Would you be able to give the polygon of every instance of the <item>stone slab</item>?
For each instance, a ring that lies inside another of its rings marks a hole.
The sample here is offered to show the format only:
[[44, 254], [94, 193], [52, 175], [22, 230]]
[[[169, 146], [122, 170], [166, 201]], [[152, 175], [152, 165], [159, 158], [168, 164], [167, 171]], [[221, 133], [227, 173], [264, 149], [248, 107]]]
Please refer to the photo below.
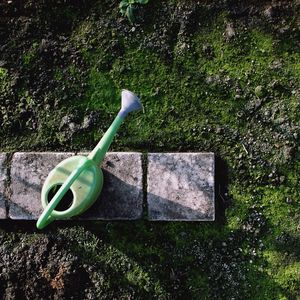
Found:
[[[91, 220], [109, 220], [120, 219], [124, 220], [137, 219], [142, 216], [143, 195], [142, 188], [142, 166], [141, 153], [108, 153], [103, 163], [104, 183], [103, 189], [100, 197], [90, 209], [76, 219]], [[12, 160], [11, 169], [11, 185], [12, 195], [9, 204], [9, 217], [13, 219], [23, 219], [34, 220], [38, 218], [43, 211], [40, 199], [40, 195], [43, 184], [49, 172], [62, 160], [75, 154], [73, 153], [15, 153]]]
[[213, 221], [215, 217], [214, 188], [214, 153], [150, 153], [148, 157], [147, 188], [148, 219], [154, 221]]
[[6, 203], [5, 205], [6, 195], [5, 191], [6, 187], [6, 183], [8, 179], [7, 176], [8, 176], [7, 171], [6, 163], [7, 155], [6, 153], [0, 153], [0, 219], [6, 219], [7, 216], [6, 211]]
[[141, 153], [133, 152], [111, 152], [106, 155], [101, 167], [103, 172], [104, 178], [103, 188], [99, 198], [90, 209], [80, 216], [80, 219], [91, 220], [130, 220], [139, 219], [142, 217], [143, 207], [143, 186], [142, 155]]
[[18, 152], [13, 155], [11, 166], [11, 197], [9, 203], [9, 218], [21, 220], [35, 220], [39, 217], [43, 210], [41, 203], [41, 194], [42, 186], [48, 174], [58, 163], [75, 154], [73, 153], [58, 153], [46, 152], [42, 153], [22, 152]]

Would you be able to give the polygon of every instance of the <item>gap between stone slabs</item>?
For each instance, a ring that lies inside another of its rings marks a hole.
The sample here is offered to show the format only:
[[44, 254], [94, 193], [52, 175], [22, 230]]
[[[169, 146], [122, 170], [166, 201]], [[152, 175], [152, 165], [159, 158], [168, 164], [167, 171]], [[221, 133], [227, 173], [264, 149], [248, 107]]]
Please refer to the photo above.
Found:
[[[82, 220], [134, 220], [143, 218], [143, 203], [147, 197], [148, 219], [155, 221], [161, 220], [166, 221], [213, 221], [215, 217], [214, 194], [214, 153], [149, 153], [147, 157], [148, 165], [143, 167], [142, 160], [143, 153], [133, 152], [109, 152], [102, 165], [104, 176], [104, 185], [101, 195], [94, 205], [83, 214], [73, 219]], [[13, 154], [10, 163], [7, 167], [7, 154], [0, 152], [0, 219], [8, 218], [18, 220], [36, 220], [43, 211], [40, 199], [41, 188], [49, 172], [62, 160], [76, 153], [60, 153], [46, 152], [42, 153], [24, 152], [18, 152]], [[144, 167], [147, 172], [146, 177], [143, 173]], [[80, 156], [88, 153], [79, 153]]]

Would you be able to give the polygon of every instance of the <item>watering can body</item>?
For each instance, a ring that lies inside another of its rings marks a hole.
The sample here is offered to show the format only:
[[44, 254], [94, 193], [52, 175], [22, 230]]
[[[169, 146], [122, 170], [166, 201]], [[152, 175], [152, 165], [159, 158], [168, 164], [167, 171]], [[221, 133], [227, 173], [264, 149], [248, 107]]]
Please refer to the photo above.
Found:
[[[44, 210], [37, 222], [37, 228], [40, 230], [56, 219], [66, 219], [81, 214], [91, 206], [97, 199], [101, 192], [103, 184], [103, 174], [100, 166], [115, 134], [128, 113], [143, 108], [137, 96], [129, 91], [123, 89], [122, 94], [122, 102], [121, 109], [113, 122], [100, 141], [91, 153], [87, 157], [83, 156], [74, 156], [64, 160], [55, 167], [49, 174], [43, 186], [41, 194], [41, 200]], [[72, 199], [70, 206], [61, 211], [56, 208], [66, 193], [71, 193]], [[52, 199], [50, 196], [53, 190], [57, 189]]]
[[[90, 207], [98, 197], [101, 191], [103, 184], [103, 173], [100, 167], [92, 160], [90, 160], [87, 167], [82, 171], [74, 182], [70, 187], [73, 197], [72, 205], [67, 210], [61, 211], [53, 210], [52, 215], [55, 219], [65, 219], [82, 213]], [[57, 186], [62, 186], [74, 170], [81, 164], [86, 161], [87, 158], [83, 156], [74, 156], [64, 160], [55, 167], [49, 174], [42, 188], [41, 199], [43, 208], [45, 209], [49, 203], [49, 192]]]

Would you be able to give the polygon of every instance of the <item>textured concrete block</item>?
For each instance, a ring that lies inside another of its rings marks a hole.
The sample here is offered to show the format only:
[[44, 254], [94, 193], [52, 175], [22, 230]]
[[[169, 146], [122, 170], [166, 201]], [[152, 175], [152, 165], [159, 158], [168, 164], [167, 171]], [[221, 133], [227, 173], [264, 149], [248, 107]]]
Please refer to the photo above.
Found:
[[143, 209], [143, 196], [142, 177], [143, 173], [142, 168], [142, 154], [140, 153], [112, 152], [107, 154], [102, 166], [104, 178], [104, 183], [101, 195], [94, 205], [81, 216], [80, 219], [99, 220], [128, 220], [141, 218]]
[[5, 191], [7, 179], [7, 168], [5, 164], [7, 155], [4, 153], [0, 153], [0, 219], [4, 219], [7, 217], [6, 214], [6, 209], [5, 200], [6, 198]]
[[72, 153], [24, 153], [20, 152], [13, 155], [11, 166], [11, 192], [12, 190], [11, 198], [9, 202], [9, 217], [13, 219], [37, 219], [43, 211], [41, 203], [41, 192], [42, 186], [49, 172], [62, 160], [74, 154]]
[[[142, 213], [143, 196], [142, 187], [142, 165], [140, 153], [108, 153], [103, 163], [104, 183], [103, 189], [100, 197], [89, 210], [77, 218], [82, 219], [95, 220], [118, 219], [136, 219], [141, 217]], [[74, 154], [71, 153], [15, 153], [12, 160], [11, 171], [11, 186], [12, 194], [10, 203], [9, 216], [13, 219], [37, 219], [43, 211], [40, 198], [42, 186], [49, 172], [60, 162], [64, 159]]]
[[214, 192], [214, 153], [154, 153], [148, 155], [147, 193], [148, 209], [148, 218], [151, 220], [167, 220], [172, 221], [176, 220], [191, 221], [213, 221], [215, 217]]

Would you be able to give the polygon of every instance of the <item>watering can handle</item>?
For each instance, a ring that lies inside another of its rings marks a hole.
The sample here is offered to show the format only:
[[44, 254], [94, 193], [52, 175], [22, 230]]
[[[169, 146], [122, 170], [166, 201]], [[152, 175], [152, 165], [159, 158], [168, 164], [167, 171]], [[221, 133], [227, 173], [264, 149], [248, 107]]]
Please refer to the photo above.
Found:
[[52, 212], [69, 189], [74, 182], [85, 169], [86, 169], [87, 165], [92, 164], [92, 162], [87, 158], [82, 158], [81, 162], [77, 168], [71, 173], [63, 184], [56, 193], [52, 199], [48, 204], [39, 218], [37, 222], [37, 227], [38, 229], [42, 229], [46, 226], [53, 221], [51, 217]]

